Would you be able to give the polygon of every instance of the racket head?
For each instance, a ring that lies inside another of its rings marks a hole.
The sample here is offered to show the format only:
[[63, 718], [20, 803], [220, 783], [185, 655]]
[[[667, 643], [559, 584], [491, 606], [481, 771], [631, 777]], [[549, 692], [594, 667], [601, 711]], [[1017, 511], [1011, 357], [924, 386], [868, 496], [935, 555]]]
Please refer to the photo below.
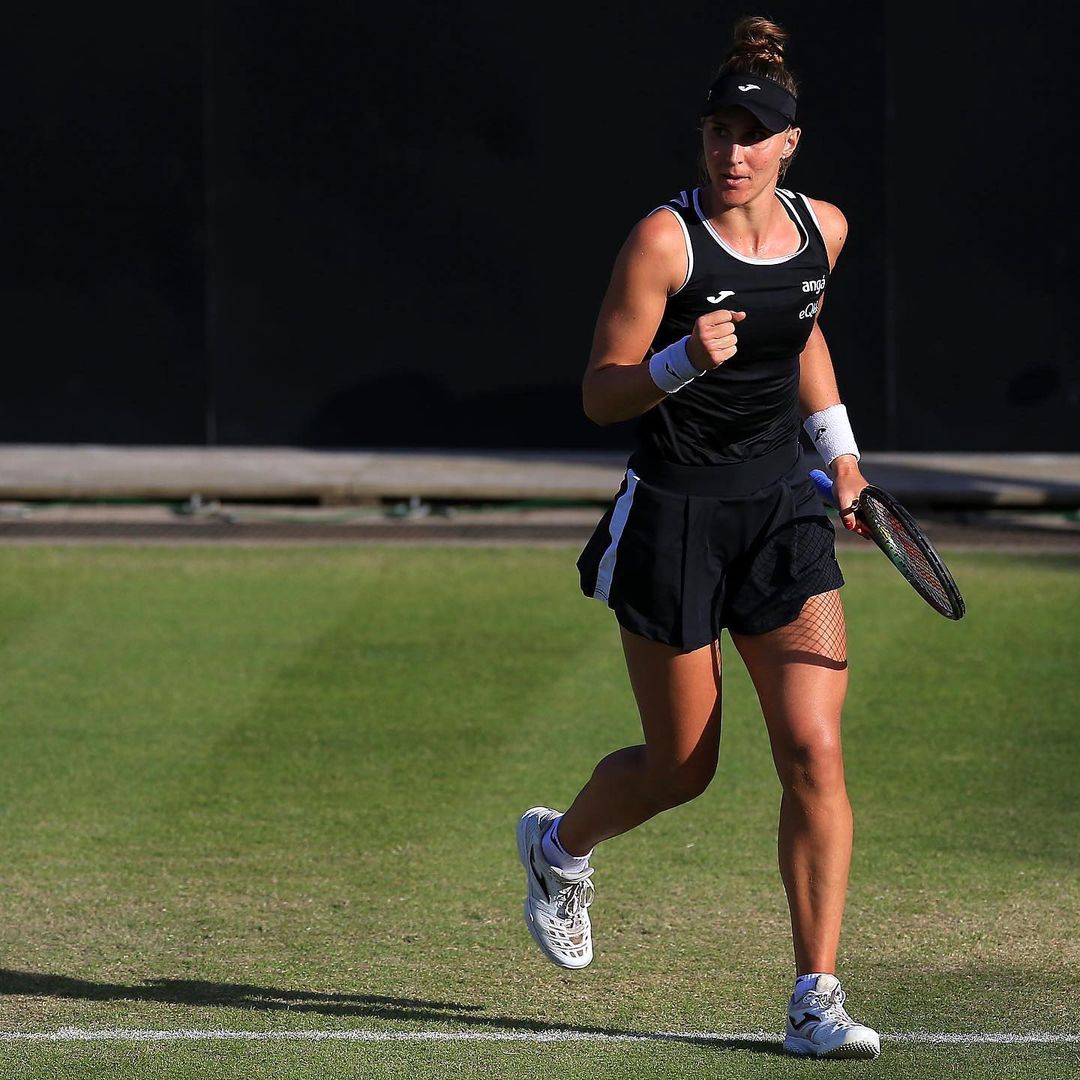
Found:
[[960, 620], [966, 612], [966, 605], [953, 577], [921, 528], [903, 506], [889, 492], [869, 484], [860, 494], [855, 512], [856, 516], [868, 529], [877, 545], [922, 598], [942, 615], [953, 620]]

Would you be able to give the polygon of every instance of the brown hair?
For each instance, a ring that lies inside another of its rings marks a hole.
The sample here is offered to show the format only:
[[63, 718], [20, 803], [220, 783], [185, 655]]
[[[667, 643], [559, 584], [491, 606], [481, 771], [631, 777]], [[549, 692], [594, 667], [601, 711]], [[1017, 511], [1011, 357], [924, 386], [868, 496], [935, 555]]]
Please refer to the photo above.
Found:
[[768, 78], [784, 87], [793, 95], [797, 97], [797, 83], [784, 63], [784, 51], [789, 36], [780, 26], [763, 17], [747, 16], [736, 21], [733, 32], [733, 43], [717, 74], [732, 72], [752, 74]]
[[[733, 30], [733, 42], [716, 75], [730, 73], [746, 73], [771, 79], [797, 97], [798, 91], [796, 80], [785, 64], [784, 53], [788, 37], [787, 32], [769, 19], [758, 16], [744, 16], [736, 21]], [[709, 179], [703, 152], [699, 152], [699, 179], [706, 185]], [[791, 155], [780, 162], [778, 179], [782, 181], [797, 151], [793, 151]]]

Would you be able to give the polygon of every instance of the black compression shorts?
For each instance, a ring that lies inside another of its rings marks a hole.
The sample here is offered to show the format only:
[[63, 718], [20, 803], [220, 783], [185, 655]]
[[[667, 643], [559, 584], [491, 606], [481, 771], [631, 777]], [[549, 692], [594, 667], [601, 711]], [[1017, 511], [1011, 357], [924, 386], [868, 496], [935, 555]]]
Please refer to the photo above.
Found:
[[713, 642], [725, 626], [736, 633], [761, 634], [794, 621], [809, 597], [839, 588], [845, 583], [835, 557], [833, 529], [799, 449], [786, 447], [761, 459], [724, 466], [678, 466], [632, 456], [618, 494], [598, 524], [577, 562], [583, 594], [604, 601], [615, 612], [618, 622], [630, 632], [689, 651]]

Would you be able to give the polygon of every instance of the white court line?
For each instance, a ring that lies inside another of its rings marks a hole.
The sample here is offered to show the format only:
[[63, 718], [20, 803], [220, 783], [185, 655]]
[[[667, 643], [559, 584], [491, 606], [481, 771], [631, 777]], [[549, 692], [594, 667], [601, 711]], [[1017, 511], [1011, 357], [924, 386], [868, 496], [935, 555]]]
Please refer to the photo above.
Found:
[[[0, 1042], [161, 1042], [196, 1041], [391, 1042], [513, 1042], [536, 1043], [571, 1042], [622, 1043], [659, 1041], [732, 1043], [737, 1042], [780, 1042], [782, 1038], [774, 1032], [652, 1032], [616, 1034], [558, 1029], [535, 1032], [507, 1031], [382, 1031], [358, 1029], [246, 1030], [198, 1029], [155, 1030], [149, 1029], [86, 1029], [63, 1027], [53, 1031], [31, 1032], [0, 1032]], [[944, 1045], [1039, 1044], [1080, 1044], [1080, 1033], [1035, 1032], [1031, 1033], [971, 1033], [897, 1032], [880, 1034], [883, 1041]]]

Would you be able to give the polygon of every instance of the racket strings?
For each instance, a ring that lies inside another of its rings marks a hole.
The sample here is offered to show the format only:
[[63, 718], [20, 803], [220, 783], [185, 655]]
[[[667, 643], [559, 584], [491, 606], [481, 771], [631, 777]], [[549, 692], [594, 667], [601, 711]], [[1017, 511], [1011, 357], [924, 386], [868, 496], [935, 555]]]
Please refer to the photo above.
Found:
[[911, 535], [904, 523], [878, 502], [872, 500], [865, 508], [866, 515], [880, 532], [894, 562], [908, 580], [939, 608], [947, 611], [953, 608], [953, 600], [938, 571]]

